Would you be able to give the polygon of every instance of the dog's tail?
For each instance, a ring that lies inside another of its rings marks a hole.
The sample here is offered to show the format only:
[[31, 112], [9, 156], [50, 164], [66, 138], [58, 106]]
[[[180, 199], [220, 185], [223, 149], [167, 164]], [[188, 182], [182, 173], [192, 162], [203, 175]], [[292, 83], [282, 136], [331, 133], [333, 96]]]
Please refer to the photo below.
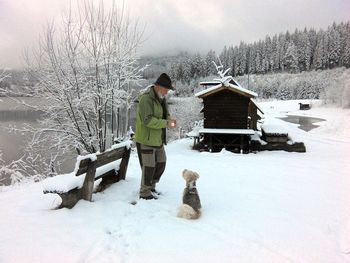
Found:
[[201, 212], [200, 210], [196, 210], [194, 209], [190, 206], [186, 204], [184, 204], [180, 206], [177, 216], [181, 218], [192, 219], [197, 219], [201, 216]]

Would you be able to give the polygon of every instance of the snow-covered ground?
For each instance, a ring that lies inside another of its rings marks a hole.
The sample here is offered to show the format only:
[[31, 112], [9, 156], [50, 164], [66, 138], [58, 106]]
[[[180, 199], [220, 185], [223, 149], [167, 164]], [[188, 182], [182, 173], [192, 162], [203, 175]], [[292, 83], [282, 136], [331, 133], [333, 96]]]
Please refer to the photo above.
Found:
[[[126, 181], [115, 184], [101, 193], [93, 194], [93, 203], [81, 201], [72, 209], [53, 210], [59, 200], [56, 195], [42, 195], [42, 182], [0, 188], [0, 262], [167, 262], [266, 262], [335, 263], [350, 262], [350, 131], [350, 110], [318, 107], [316, 102], [310, 111], [298, 111], [297, 101], [282, 102], [277, 101], [260, 104], [267, 114], [266, 122], [280, 125], [288, 130], [292, 138], [305, 141], [307, 153], [261, 152], [254, 154], [235, 154], [224, 151], [217, 153], [201, 153], [191, 150], [192, 141], [188, 139], [177, 140], [166, 147], [168, 161], [166, 171], [158, 188], [164, 193], [157, 201], [140, 201], [134, 206], [129, 203], [137, 197], [141, 172], [135, 152], [131, 157]], [[176, 213], [180, 204], [184, 182], [180, 174], [184, 168], [197, 171], [201, 176], [197, 184], [203, 208], [202, 218], [193, 221], [177, 218]], [[276, 119], [286, 113], [326, 118], [319, 128], [307, 132], [297, 129], [297, 125]]]

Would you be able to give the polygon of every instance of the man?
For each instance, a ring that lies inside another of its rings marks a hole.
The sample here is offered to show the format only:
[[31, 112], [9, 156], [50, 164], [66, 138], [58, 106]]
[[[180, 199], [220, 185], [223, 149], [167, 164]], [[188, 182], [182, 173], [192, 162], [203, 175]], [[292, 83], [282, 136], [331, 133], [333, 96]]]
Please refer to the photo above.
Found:
[[176, 128], [176, 120], [170, 118], [167, 103], [165, 97], [169, 90], [174, 90], [170, 78], [166, 73], [162, 73], [153, 85], [139, 98], [139, 102], [137, 110], [136, 123], [136, 129], [134, 139], [136, 142], [137, 150], [140, 163], [142, 170], [142, 177], [140, 191], [140, 198], [148, 200], [153, 199], [157, 199], [156, 185], [159, 181], [165, 169], [166, 163], [166, 156], [164, 148], [164, 144], [166, 144], [166, 128]]

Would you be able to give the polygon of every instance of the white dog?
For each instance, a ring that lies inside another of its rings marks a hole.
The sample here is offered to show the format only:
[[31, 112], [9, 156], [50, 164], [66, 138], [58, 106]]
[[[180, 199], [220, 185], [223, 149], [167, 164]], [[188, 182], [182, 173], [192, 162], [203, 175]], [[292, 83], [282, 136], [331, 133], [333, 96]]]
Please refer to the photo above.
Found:
[[179, 209], [177, 216], [182, 218], [191, 219], [198, 219], [201, 215], [201, 204], [197, 189], [196, 188], [196, 181], [199, 177], [198, 173], [185, 169], [182, 175], [186, 182], [186, 188], [184, 189], [183, 196], [183, 203], [181, 207]]

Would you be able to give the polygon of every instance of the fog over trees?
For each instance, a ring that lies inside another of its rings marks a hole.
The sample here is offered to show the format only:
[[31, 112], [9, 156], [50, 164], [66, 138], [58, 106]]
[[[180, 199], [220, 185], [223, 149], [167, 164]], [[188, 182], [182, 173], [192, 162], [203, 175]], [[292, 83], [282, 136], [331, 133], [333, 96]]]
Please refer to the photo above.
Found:
[[[136, 61], [141, 67], [149, 65], [141, 74], [145, 80], [143, 86], [155, 80], [161, 72], [168, 72], [173, 80], [177, 89], [176, 96], [191, 96], [198, 87], [198, 83], [202, 80], [209, 80], [216, 74], [216, 70], [212, 62], [220, 58], [224, 67], [231, 69], [229, 74], [243, 82], [245, 87], [258, 91], [261, 98], [292, 99], [312, 99], [325, 98], [326, 94], [335, 93], [346, 94], [348, 79], [340, 74], [304, 74], [294, 75], [298, 73], [319, 71], [350, 67], [350, 22], [332, 23], [327, 29], [316, 30], [312, 28], [295, 29], [293, 33], [288, 31], [271, 36], [267, 35], [265, 39], [250, 43], [242, 42], [238, 45], [225, 46], [220, 53], [210, 50], [205, 54], [184, 52], [180, 52], [174, 55], [150, 56], [143, 56]], [[17, 72], [12, 72], [11, 77], [4, 80], [0, 85], [10, 91], [22, 86], [33, 86], [36, 80]], [[246, 81], [248, 73], [252, 78], [251, 82]], [[344, 105], [343, 99], [336, 104]], [[298, 75], [299, 81], [292, 80]], [[276, 92], [271, 92], [272, 88]]]
[[[174, 56], [146, 57], [141, 58], [140, 63], [150, 65], [148, 69], [143, 72], [145, 79], [154, 80], [161, 71], [169, 72], [175, 83], [178, 96], [192, 96], [199, 88], [199, 81], [210, 80], [216, 77], [216, 71], [212, 61], [217, 61], [219, 56], [224, 68], [231, 68], [229, 73], [233, 76], [245, 87], [258, 92], [260, 98], [291, 99], [324, 99], [324, 103], [331, 103], [346, 107], [349, 103], [344, 94], [349, 94], [348, 90], [350, 79], [350, 22], [343, 22], [338, 24], [334, 23], [326, 29], [296, 29], [293, 33], [287, 32], [265, 37], [265, 39], [250, 43], [241, 42], [238, 46], [225, 46], [222, 51], [218, 54], [211, 50], [205, 54], [182, 52]], [[250, 81], [247, 80], [250, 75]]]

